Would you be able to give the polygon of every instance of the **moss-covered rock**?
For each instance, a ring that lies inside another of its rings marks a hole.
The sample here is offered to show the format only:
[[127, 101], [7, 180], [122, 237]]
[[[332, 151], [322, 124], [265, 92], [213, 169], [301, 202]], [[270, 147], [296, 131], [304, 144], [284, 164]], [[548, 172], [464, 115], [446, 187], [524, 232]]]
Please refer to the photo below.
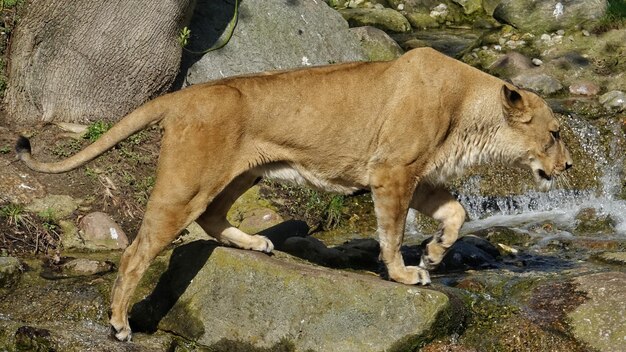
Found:
[[188, 248], [179, 247], [172, 259], [169, 270], [185, 270], [190, 255], [184, 251], [202, 252], [207, 264], [200, 266], [192, 282], [181, 282], [179, 275], [172, 271], [164, 276], [173, 281], [158, 284], [176, 292], [181, 283], [187, 286], [158, 327], [194, 340], [209, 347], [223, 339], [237, 341], [259, 347], [270, 347], [282, 340], [292, 341], [297, 350], [325, 351], [329, 350], [358, 351], [396, 350], [400, 346], [418, 346], [435, 326], [445, 332], [448, 328], [450, 301], [444, 293], [384, 281], [377, 277], [322, 268], [296, 262], [292, 257], [278, 253], [272, 258], [260, 253], [215, 247], [209, 244], [196, 243]]
[[358, 35], [361, 45], [369, 61], [387, 61], [392, 60], [402, 55], [404, 51], [402, 50], [400, 46], [383, 31], [374, 27], [367, 26], [353, 28], [350, 30]]
[[17, 258], [11, 257], [0, 257], [0, 288], [8, 288], [12, 286], [19, 280], [21, 273], [21, 266], [20, 262]]
[[574, 230], [574, 234], [585, 235], [596, 235], [611, 234], [615, 232], [615, 220], [610, 215], [604, 214], [599, 214], [595, 208], [584, 208], [576, 216], [577, 225]]
[[409, 31], [412, 28], [409, 22], [400, 12], [387, 8], [356, 8], [354, 9], [348, 8], [339, 10], [339, 13], [347, 20], [351, 27], [372, 26], [385, 31], [396, 32], [400, 33]]
[[578, 277], [575, 281], [578, 285], [578, 289], [586, 295], [587, 301], [582, 304], [568, 315], [569, 321], [573, 335], [579, 340], [599, 351], [623, 351], [626, 335], [626, 292], [624, 288], [626, 284], [626, 273], [620, 272], [605, 272]]

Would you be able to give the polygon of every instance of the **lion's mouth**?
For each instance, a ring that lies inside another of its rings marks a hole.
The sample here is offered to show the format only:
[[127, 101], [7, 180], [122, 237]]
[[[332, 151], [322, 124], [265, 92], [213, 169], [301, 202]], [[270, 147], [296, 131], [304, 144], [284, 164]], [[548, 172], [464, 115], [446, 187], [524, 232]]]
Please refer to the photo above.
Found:
[[547, 181], [552, 181], [552, 177], [546, 173], [543, 169], [538, 169], [537, 171], [537, 175], [541, 178]]

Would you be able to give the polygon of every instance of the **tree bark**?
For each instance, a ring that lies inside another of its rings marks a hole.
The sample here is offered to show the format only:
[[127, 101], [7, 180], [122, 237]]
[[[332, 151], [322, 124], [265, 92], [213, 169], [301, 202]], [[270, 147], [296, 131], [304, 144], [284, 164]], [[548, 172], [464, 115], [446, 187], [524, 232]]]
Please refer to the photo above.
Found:
[[178, 72], [182, 50], [177, 40], [179, 31], [186, 23], [193, 9], [194, 0], [82, 0], [78, 1], [56, 0], [33, 0], [29, 5], [27, 12], [13, 32], [8, 73], [9, 77], [5, 101], [9, 120], [18, 123], [31, 124], [41, 121], [86, 122], [98, 120], [116, 120], [151, 98], [163, 93], [170, 87]]

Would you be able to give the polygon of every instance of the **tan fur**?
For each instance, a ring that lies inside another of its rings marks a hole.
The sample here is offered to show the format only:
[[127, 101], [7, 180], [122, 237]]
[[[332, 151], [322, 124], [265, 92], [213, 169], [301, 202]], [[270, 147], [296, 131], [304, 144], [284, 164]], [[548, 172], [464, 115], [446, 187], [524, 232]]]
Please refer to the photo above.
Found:
[[[541, 188], [549, 187], [552, 179], [571, 165], [570, 156], [558, 135], [559, 124], [544, 101], [532, 93], [524, 91], [430, 49], [416, 49], [391, 62], [344, 64], [284, 72], [232, 78], [195, 86], [157, 98], [130, 114], [92, 145], [69, 159], [49, 164], [36, 162], [26, 150], [19, 154], [29, 167], [44, 172], [64, 172], [84, 164], [136, 131], [158, 121], [164, 130], [156, 182], [138, 236], [122, 256], [118, 277], [113, 290], [111, 323], [119, 340], [130, 339], [127, 311], [131, 295], [151, 260], [194, 219], [209, 233], [224, 243], [238, 247], [268, 252], [274, 247], [267, 238], [245, 234], [227, 222], [225, 215], [234, 201], [260, 177], [278, 178], [336, 192], [349, 193], [362, 189], [371, 189], [375, 204], [382, 259], [392, 280], [408, 284], [429, 284], [428, 270], [437, 265], [446, 251], [454, 242], [465, 219], [465, 209], [440, 185], [449, 177], [476, 163], [494, 161], [531, 168]], [[443, 229], [430, 243], [419, 267], [405, 267], [400, 251], [406, 215], [409, 206], [440, 221]]]

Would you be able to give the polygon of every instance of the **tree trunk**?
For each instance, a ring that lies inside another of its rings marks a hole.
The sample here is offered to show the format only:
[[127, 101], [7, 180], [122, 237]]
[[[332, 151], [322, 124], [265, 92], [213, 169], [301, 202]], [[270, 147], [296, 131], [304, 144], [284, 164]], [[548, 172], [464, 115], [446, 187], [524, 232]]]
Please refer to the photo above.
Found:
[[12, 35], [8, 85], [5, 102], [9, 118], [13, 122], [31, 124], [40, 121], [88, 122], [98, 120], [117, 120], [149, 99], [165, 92], [171, 85], [178, 71], [181, 57], [181, 48], [177, 41], [178, 33], [187, 20], [193, 9], [194, 0], [82, 0], [78, 1], [56, 0], [33, 0]]

